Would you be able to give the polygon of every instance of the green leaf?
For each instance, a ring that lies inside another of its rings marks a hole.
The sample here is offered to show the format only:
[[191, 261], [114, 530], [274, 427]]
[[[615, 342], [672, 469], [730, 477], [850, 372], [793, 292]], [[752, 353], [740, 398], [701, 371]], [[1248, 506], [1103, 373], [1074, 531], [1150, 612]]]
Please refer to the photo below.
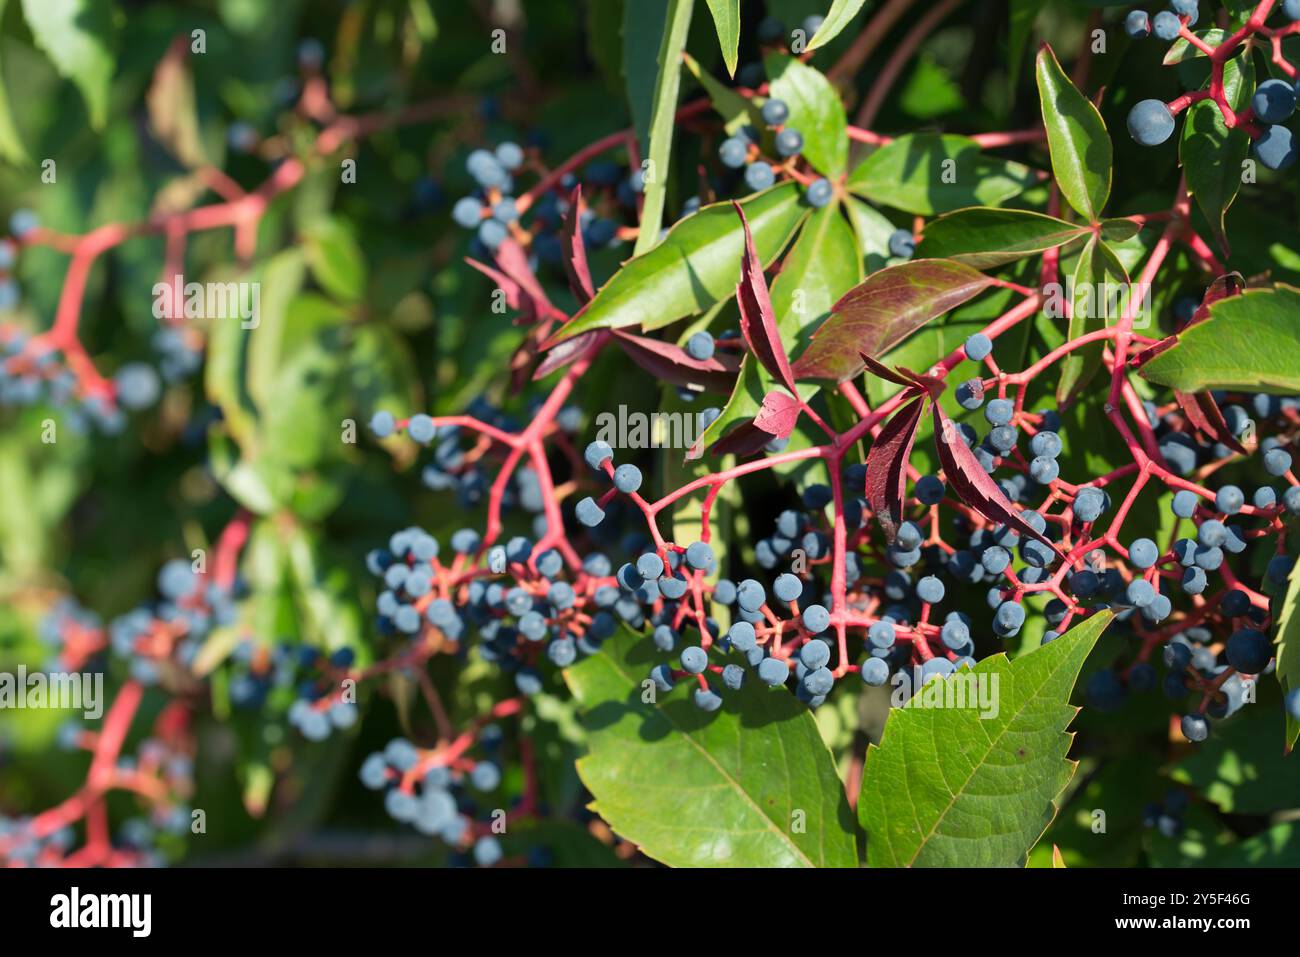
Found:
[[195, 100], [193, 80], [186, 57], [187, 47], [172, 47], [156, 67], [146, 98], [150, 127], [154, 135], [183, 165], [193, 168], [209, 163], [201, 137]]
[[1091, 223], [1098, 220], [1109, 196], [1112, 172], [1112, 144], [1104, 123], [1096, 107], [1077, 90], [1062, 70], [1050, 46], [1044, 45], [1037, 58], [1036, 75], [1041, 106], [1055, 178], [1062, 195], [1073, 208]]
[[[1094, 235], [1089, 240], [1079, 258], [1073, 277], [1071, 312], [1068, 330], [1069, 340], [1102, 329], [1118, 321], [1124, 302], [1123, 297], [1129, 294], [1128, 274], [1111, 249]], [[1062, 360], [1056, 393], [1058, 405], [1068, 405], [1101, 367], [1104, 342], [1097, 341], [1073, 350]]]
[[1173, 769], [1173, 779], [1192, 786], [1225, 813], [1265, 815], [1300, 805], [1300, 762], [1286, 753], [1282, 744], [1283, 716], [1275, 700], [1267, 704], [1247, 704], [1232, 718], [1216, 724], [1210, 738], [1192, 750]]
[[[1276, 675], [1285, 696], [1300, 687], [1300, 563], [1296, 563], [1289, 572], [1287, 589], [1281, 601], [1281, 607], [1277, 613], [1276, 650]], [[1300, 733], [1300, 723], [1287, 712], [1284, 742], [1288, 751], [1293, 748]]]
[[864, 368], [859, 352], [878, 357], [932, 320], [976, 296], [993, 282], [989, 277], [961, 263], [932, 259], [919, 259], [893, 266], [876, 273], [843, 297], [836, 305], [834, 313], [818, 329], [808, 347], [793, 364], [796, 378], [810, 377], [842, 381], [857, 374]]
[[304, 248], [313, 277], [319, 285], [333, 296], [343, 302], [358, 302], [365, 293], [367, 267], [364, 255], [351, 229], [341, 220], [331, 217], [322, 220], [307, 231]]
[[[1228, 129], [1218, 105], [1210, 99], [1192, 104], [1188, 111], [1179, 148], [1180, 163], [1187, 178], [1187, 188], [1208, 221], [1220, 246], [1227, 252], [1228, 242], [1224, 224], [1226, 213], [1240, 191], [1242, 165], [1249, 152], [1250, 138], [1239, 129]], [[1249, 103], [1254, 89], [1253, 66], [1247, 53], [1224, 63], [1224, 86], [1227, 99], [1234, 109], [1243, 111]]]
[[786, 258], [771, 287], [771, 301], [788, 355], [793, 353], [796, 343], [830, 314], [831, 308], [840, 298], [862, 280], [861, 260], [853, 230], [840, 213], [837, 203], [813, 211]]
[[695, 79], [701, 84], [714, 108], [724, 120], [724, 129], [729, 133], [733, 133], [747, 125], [753, 125], [757, 128], [761, 128], [761, 112], [750, 99], [742, 96], [733, 89], [722, 84], [708, 72], [702, 69], [697, 60], [683, 51], [683, 63]]
[[[667, 236], [655, 248], [628, 261], [598, 292], [585, 309], [559, 331], [551, 344], [591, 329], [636, 326], [652, 331], [735, 295], [744, 243], [741, 223], [730, 201], [707, 206], [673, 226]], [[760, 259], [768, 266], [784, 247], [806, 214], [796, 183], [788, 182], [747, 198], [742, 203]]]
[[772, 52], [763, 60], [770, 81], [769, 88], [771, 96], [785, 101], [790, 111], [789, 125], [799, 130], [804, 139], [803, 156], [812, 167], [828, 177], [835, 178], [845, 171], [848, 155], [847, 120], [843, 104], [837, 91], [821, 72], [785, 54]]
[[658, 244], [664, 208], [681, 72], [679, 62], [686, 42], [694, 0], [670, 0], [658, 58], [658, 73], [651, 107], [647, 161], [644, 167], [644, 197], [634, 255], [638, 255]]
[[1210, 317], [1178, 334], [1178, 342], [1140, 367], [1140, 375], [1149, 380], [1187, 393], [1220, 388], [1289, 395], [1300, 392], [1300, 325], [1295, 321], [1300, 304], [1300, 290], [1280, 284], [1269, 290], [1252, 290], [1217, 301], [1210, 307]]
[[[1046, 0], [1010, 0], [1007, 51], [1008, 76], [1020, 77], [1022, 61], [1030, 33], [1039, 15], [1046, 4]], [[1018, 84], [1007, 84], [1006, 97], [1014, 97]]]
[[[13, 120], [9, 104], [9, 94], [4, 81], [4, 66], [3, 57], [0, 57], [0, 156], [14, 164], [27, 165], [30, 160]], [[0, 0], [0, 21], [2, 21], [8, 0]]]
[[591, 806], [618, 834], [640, 846], [645, 854], [670, 866], [795, 866], [852, 867], [857, 864], [853, 819], [832, 759], [808, 710], [784, 689], [772, 689], [750, 679], [740, 691], [728, 694], [721, 711], [705, 714], [690, 701], [691, 681], [648, 703], [647, 676], [658, 659], [650, 640], [624, 628], [591, 656], [566, 671], [564, 676], [579, 704], [588, 734], [588, 754], [578, 761], [579, 775], [595, 799]]
[[[1162, 61], [1163, 65], [1171, 65], [1188, 59], [1207, 56], [1204, 52], [1186, 40], [1180, 37], [1173, 42], [1166, 52]], [[1227, 35], [1226, 31], [1217, 27], [1193, 32], [1212, 47], [1217, 46]]]
[[76, 85], [85, 101], [92, 126], [101, 129], [107, 117], [111, 83], [115, 67], [113, 48], [113, 5], [95, 0], [22, 0], [23, 14], [37, 45], [48, 55], [59, 74]]
[[919, 133], [905, 135], [870, 154], [851, 174], [846, 185], [850, 191], [870, 201], [918, 215], [930, 216], [974, 205], [995, 206], [1019, 194], [1036, 181], [1037, 172], [1024, 165], [983, 155], [977, 143], [963, 136]]
[[1071, 224], [1051, 216], [1030, 211], [974, 207], [945, 215], [928, 224], [924, 229], [920, 252], [927, 257], [952, 259], [980, 269], [992, 268], [1060, 246], [1091, 232], [1088, 226]]
[[706, 0], [712, 15], [721, 50], [729, 76], [734, 76], [736, 71], [740, 30], [740, 0]]
[[806, 47], [804, 52], [811, 52], [828, 43], [843, 31], [857, 15], [865, 4], [865, 0], [834, 0], [821, 25]]
[[852, 196], [846, 196], [845, 207], [858, 240], [859, 249], [864, 261], [865, 272], [869, 274], [883, 268], [892, 257], [888, 247], [888, 239], [898, 228], [874, 208]]
[[[1113, 615], [1099, 612], [1054, 641], [1010, 662], [1001, 652], [919, 691], [908, 706], [891, 710], [879, 745], [869, 747], [858, 805], [859, 819], [866, 830], [869, 866], [1014, 866], [1023, 864], [1031, 848], [1057, 813], [1056, 800], [1074, 774], [1075, 763], [1065, 758], [1073, 736], [1064, 732], [1077, 711], [1068, 700], [1081, 666]], [[922, 707], [923, 699], [942, 688], [953, 693], [961, 682], [969, 688], [982, 679], [996, 702], [996, 715], [983, 719], [979, 707]]]
[[623, 68], [626, 93], [641, 156], [648, 156], [653, 102], [656, 94], [659, 71], [657, 60], [659, 47], [646, 39], [664, 36], [668, 24], [669, 0], [634, 0], [624, 5], [622, 26], [623, 46]]

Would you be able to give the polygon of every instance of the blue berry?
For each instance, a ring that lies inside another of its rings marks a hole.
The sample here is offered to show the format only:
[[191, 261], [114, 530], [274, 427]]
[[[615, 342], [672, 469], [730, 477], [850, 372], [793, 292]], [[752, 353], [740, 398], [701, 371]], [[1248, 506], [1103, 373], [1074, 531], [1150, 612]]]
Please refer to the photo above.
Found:
[[771, 98], [762, 106], [761, 113], [763, 122], [770, 126], [779, 126], [785, 123], [789, 116], [789, 108], [783, 100]]
[[711, 689], [703, 688], [696, 688], [693, 693], [692, 699], [695, 706], [706, 712], [714, 712], [721, 708], [723, 702], [721, 697]]
[[898, 258], [909, 259], [915, 254], [915, 241], [912, 231], [905, 229], [897, 229], [889, 236], [887, 244], [890, 255]]
[[822, 668], [827, 664], [830, 658], [830, 649], [826, 642], [819, 639], [813, 639], [803, 645], [799, 653], [799, 658], [803, 665], [810, 670]]
[[1147, 12], [1136, 10], [1129, 13], [1125, 19], [1124, 24], [1125, 31], [1130, 38], [1141, 39], [1149, 36], [1151, 28], [1150, 19]]
[[[1142, 146], [1154, 146], [1163, 143], [1172, 135], [1175, 125], [1175, 120], [1165, 103], [1157, 99], [1146, 99], [1135, 104], [1128, 114], [1127, 123], [1130, 136]], [[1157, 35], [1161, 36], [1161, 18], [1167, 16], [1177, 25], [1177, 18], [1163, 11], [1155, 17], [1155, 28]], [[1174, 36], [1178, 35], [1175, 28]]]
[[863, 662], [860, 673], [863, 681], [869, 686], [876, 687], [883, 685], [888, 679], [890, 672], [889, 666], [883, 658], [873, 657]]
[[818, 604], [813, 604], [808, 606], [803, 610], [802, 617], [804, 627], [812, 634], [818, 634], [825, 630], [830, 624], [830, 615], [826, 608]]
[[773, 169], [767, 162], [759, 161], [750, 164], [745, 168], [744, 179], [746, 186], [752, 191], [760, 191], [772, 186], [775, 180], [775, 174]]
[[1245, 500], [1244, 494], [1240, 488], [1234, 485], [1226, 485], [1218, 490], [1215, 501], [1217, 510], [1227, 514], [1234, 514], [1240, 511], [1244, 504]]
[[1246, 628], [1238, 630], [1231, 635], [1225, 646], [1225, 657], [1229, 664], [1240, 673], [1254, 675], [1264, 671], [1273, 655], [1273, 645], [1268, 636], [1261, 631]]
[[1074, 500], [1073, 507], [1076, 518], [1083, 522], [1091, 522], [1096, 520], [1107, 507], [1105, 494], [1102, 490], [1088, 486], [1079, 488]]
[[672, 674], [672, 669], [666, 664], [661, 664], [654, 667], [651, 672], [651, 678], [659, 690], [666, 693], [672, 690], [675, 684]]
[[1198, 529], [1197, 540], [1201, 545], [1212, 548], [1222, 546], [1226, 538], [1226, 528], [1220, 521], [1211, 519], [1202, 523]]
[[585, 449], [584, 457], [589, 466], [596, 470], [601, 470], [604, 462], [612, 459], [613, 455], [611, 447], [603, 441], [597, 440], [590, 443]]
[[1023, 606], [1013, 601], [1003, 601], [997, 608], [995, 615], [995, 624], [1003, 629], [1013, 631], [1021, 627], [1025, 620], [1026, 614]]
[[818, 697], [828, 694], [832, 689], [834, 682], [833, 673], [824, 666], [810, 671], [803, 679], [803, 687], [811, 696]]
[[1012, 420], [1014, 413], [1014, 403], [1008, 399], [993, 399], [985, 406], [984, 413], [985, 418], [991, 425], [998, 426], [1008, 425]]
[[833, 197], [833, 187], [826, 178], [822, 177], [815, 180], [807, 187], [806, 194], [809, 204], [816, 208], [822, 208], [828, 205]]
[[1148, 538], [1139, 538], [1131, 543], [1129, 547], [1129, 561], [1139, 569], [1146, 569], [1152, 567], [1159, 558], [1160, 552], [1155, 542]]
[[140, 409], [152, 405], [158, 398], [160, 391], [160, 381], [157, 373], [150, 365], [139, 362], [125, 364], [115, 375], [114, 380], [117, 400], [125, 407], [131, 409]]
[[588, 496], [579, 501], [575, 509], [575, 516], [582, 525], [589, 527], [596, 527], [603, 521], [605, 514], [594, 499]]
[[507, 237], [508, 233], [506, 226], [495, 219], [484, 219], [477, 228], [476, 236], [483, 246], [490, 250], [496, 250]]
[[1174, 494], [1171, 505], [1172, 511], [1177, 517], [1187, 519], [1192, 518], [1199, 503], [1199, 497], [1194, 493], [1188, 490], [1180, 490]]
[[1251, 100], [1252, 108], [1257, 118], [1262, 122], [1268, 124], [1282, 123], [1289, 119], [1296, 109], [1296, 93], [1290, 82], [1274, 78], [1260, 83]]
[[697, 360], [704, 361], [713, 357], [715, 348], [714, 338], [707, 331], [700, 331], [692, 335], [688, 340], [685, 348], [689, 356]]
[[746, 579], [739, 584], [737, 591], [737, 601], [741, 609], [748, 612], [758, 612], [766, 600], [766, 593], [761, 583], [753, 579]]
[[624, 464], [615, 469], [613, 480], [616, 488], [624, 494], [631, 494], [636, 492], [642, 484], [642, 473], [637, 466], [630, 464]]
[[790, 602], [796, 601], [802, 593], [803, 585], [798, 577], [789, 573], [784, 573], [776, 579], [773, 587], [775, 595], [783, 601]]
[[1257, 158], [1266, 168], [1279, 171], [1288, 168], [1295, 162], [1297, 153], [1292, 134], [1289, 128], [1279, 125], [1270, 125], [1252, 145], [1252, 150]]
[[714, 563], [714, 556], [712, 548], [706, 542], [694, 542], [686, 548], [685, 557], [687, 565], [696, 570], [708, 570]]
[[725, 666], [721, 675], [721, 679], [724, 686], [731, 690], [738, 690], [742, 687], [745, 677], [745, 673], [742, 667], [733, 663]]
[[968, 358], [975, 361], [981, 361], [991, 354], [993, 349], [993, 341], [983, 333], [976, 333], [966, 338], [964, 345], [964, 350]]
[[1270, 448], [1264, 455], [1264, 467], [1269, 474], [1276, 477], [1284, 476], [1292, 467], [1292, 456], [1284, 450], [1279, 448]]
[[1058, 462], [1053, 458], [1042, 456], [1036, 456], [1030, 463], [1030, 474], [1034, 481], [1046, 485], [1058, 478], [1060, 470]]
[[938, 477], [931, 475], [925, 475], [918, 479], [913, 488], [913, 493], [920, 502], [925, 505], [935, 505], [942, 501], [945, 491], [945, 485]]
[[926, 576], [917, 583], [916, 590], [917, 595], [924, 603], [933, 604], [941, 602], [944, 598], [946, 589], [942, 581], [934, 576]]
[[764, 659], [758, 666], [758, 677], [765, 683], [771, 686], [781, 685], [787, 680], [789, 673], [788, 666], [783, 660], [769, 657]]
[[1191, 713], [1183, 715], [1180, 724], [1183, 735], [1190, 741], [1197, 743], [1205, 741], [1209, 735], [1209, 726], [1205, 717], [1199, 714]]
[[802, 135], [796, 129], [786, 128], [777, 133], [775, 140], [775, 148], [779, 155], [786, 158], [798, 155], [803, 148], [804, 142]]
[[452, 218], [455, 223], [465, 229], [473, 229], [477, 228], [482, 219], [483, 207], [482, 203], [474, 197], [463, 197], [457, 201], [452, 210]]
[[680, 661], [682, 668], [689, 673], [697, 675], [703, 672], [708, 667], [708, 655], [701, 647], [692, 646], [685, 649], [681, 654]]
[[738, 169], [745, 165], [748, 156], [749, 144], [743, 139], [739, 137], [732, 137], [723, 141], [719, 149], [719, 157], [723, 164], [729, 168]]
[[1167, 41], [1172, 41], [1178, 37], [1182, 24], [1177, 15], [1169, 11], [1160, 11], [1152, 19], [1152, 30], [1158, 38]]
[[411, 417], [407, 426], [407, 434], [414, 441], [425, 446], [432, 441], [438, 429], [430, 416], [420, 413]]
[[1136, 607], [1143, 607], [1149, 605], [1157, 596], [1153, 585], [1144, 579], [1135, 579], [1128, 584], [1125, 593], [1128, 603]]

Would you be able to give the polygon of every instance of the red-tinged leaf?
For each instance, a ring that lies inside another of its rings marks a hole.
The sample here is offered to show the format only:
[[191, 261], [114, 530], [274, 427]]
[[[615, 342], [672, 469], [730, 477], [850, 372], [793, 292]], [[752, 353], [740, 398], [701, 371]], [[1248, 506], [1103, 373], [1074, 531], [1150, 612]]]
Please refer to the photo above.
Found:
[[[1239, 272], [1233, 272], [1216, 278], [1207, 289], [1199, 306], [1191, 318], [1178, 332], [1181, 332], [1209, 318], [1211, 306], [1220, 300], [1241, 294], [1247, 287], [1247, 283]], [[1139, 369], [1152, 359], [1171, 348], [1178, 343], [1178, 333], [1164, 338], [1138, 353], [1129, 360], [1130, 367]]]
[[832, 313], [814, 333], [809, 344], [792, 367], [796, 378], [819, 378], [843, 381], [862, 372], [861, 353], [879, 357], [925, 324], [973, 298], [994, 283], [991, 278], [967, 265], [942, 259], [920, 259], [882, 269], [843, 296], [832, 309]]
[[585, 244], [580, 227], [582, 203], [582, 194], [581, 185], [576, 185], [571, 193], [569, 213], [564, 222], [561, 237], [564, 254], [564, 266], [571, 290], [580, 305], [585, 305], [594, 295], [594, 284], [589, 270], [585, 249]]
[[716, 455], [734, 454], [742, 458], [752, 456], [764, 448], [774, 438], [771, 434], [762, 430], [751, 422], [743, 422], [711, 446], [711, 451]]
[[868, 371], [880, 378], [904, 387], [912, 386], [912, 382], [900, 373], [890, 369], [868, 354], [860, 352], [859, 355]]
[[899, 372], [909, 378], [914, 385], [918, 386], [930, 395], [931, 399], [937, 399], [946, 390], [947, 384], [943, 379], [926, 374], [918, 373], [905, 367], [899, 366]]
[[560, 342], [547, 352], [533, 375], [534, 382], [566, 366], [580, 357], [600, 339], [603, 330], [594, 330]]
[[865, 495], [889, 543], [893, 542], [902, 519], [902, 512], [905, 496], [906, 470], [924, 408], [925, 396], [918, 396], [895, 412], [872, 443], [867, 455]]
[[736, 374], [721, 363], [718, 358], [699, 360], [692, 357], [680, 346], [653, 338], [635, 335], [617, 330], [612, 333], [620, 346], [635, 363], [657, 378], [678, 385], [699, 385], [717, 392], [730, 392]]
[[1138, 353], [1129, 360], [1129, 365], [1135, 369], [1139, 368], [1147, 362], [1175, 345], [1178, 340], [1176, 335], [1171, 335], [1157, 342]]
[[519, 311], [525, 309], [525, 295], [520, 285], [496, 269], [469, 257], [463, 259], [467, 264], [487, 277], [504, 293], [507, 306], [513, 310]]
[[499, 245], [493, 255], [499, 269], [516, 283], [525, 296], [532, 302], [532, 308], [537, 318], [568, 318], [553, 306], [537, 279], [529, 263], [526, 251], [512, 238], [507, 236]]
[[939, 459], [948, 483], [961, 501], [989, 520], [1006, 525], [1049, 546], [1063, 559], [1068, 558], [1057, 545], [1023, 519], [992, 478], [983, 468], [963, 440], [957, 427], [937, 403], [932, 406], [935, 438]]
[[750, 349], [773, 377], [785, 385], [793, 393], [797, 392], [789, 361], [782, 343], [771, 303], [768, 288], [745, 214], [739, 203], [732, 203], [742, 223], [745, 245], [741, 267], [741, 280], [737, 287], [737, 298], [740, 315], [740, 327]]
[[1173, 389], [1175, 398], [1190, 423], [1199, 431], [1213, 441], [1220, 442], [1242, 455], [1248, 452], [1231, 432], [1217, 404], [1209, 393], [1189, 393]]
[[1246, 289], [1246, 283], [1240, 272], [1233, 272], [1216, 278], [1208, 287], [1198, 308], [1184, 329], [1209, 318], [1211, 305], [1222, 299], [1241, 294]]
[[758, 413], [752, 423], [760, 429], [779, 438], [786, 438], [793, 430], [801, 410], [799, 402], [786, 392], [772, 391], [765, 395]]

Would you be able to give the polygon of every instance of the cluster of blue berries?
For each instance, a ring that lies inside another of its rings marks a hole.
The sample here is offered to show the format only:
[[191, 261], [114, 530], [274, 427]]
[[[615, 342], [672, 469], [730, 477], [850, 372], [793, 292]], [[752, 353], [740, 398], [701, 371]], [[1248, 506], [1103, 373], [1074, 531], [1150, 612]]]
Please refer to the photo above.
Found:
[[[371, 790], [384, 792], [384, 806], [388, 815], [398, 822], [412, 826], [422, 834], [436, 836], [454, 848], [469, 848], [474, 863], [487, 868], [501, 861], [504, 852], [496, 835], [475, 824], [476, 805], [471, 794], [487, 795], [497, 792], [503, 782], [499, 764], [488, 759], [474, 761], [467, 769], [428, 759], [433, 753], [422, 750], [402, 737], [389, 742], [383, 751], [370, 754], [364, 761], [359, 772], [363, 785]], [[478, 737], [479, 746], [491, 749], [499, 744], [501, 735], [492, 733], [490, 725]]]
[[[1267, 169], [1282, 170], [1291, 166], [1298, 156], [1292, 131], [1284, 125], [1295, 112], [1300, 81], [1273, 78], [1260, 83], [1253, 94], [1249, 113], [1237, 117], [1263, 124], [1264, 128], [1253, 138], [1252, 153]], [[1130, 12], [1124, 22], [1124, 29], [1131, 38], [1140, 39], [1153, 34], [1161, 40], [1172, 41], [1178, 38], [1184, 26], [1189, 29], [1198, 21], [1197, 0], [1171, 0], [1170, 9], [1151, 16], [1140, 10]], [[1145, 98], [1134, 105], [1128, 115], [1127, 123], [1130, 134], [1137, 143], [1146, 146], [1158, 145], [1169, 139], [1175, 128], [1174, 115], [1162, 100]], [[1284, 14], [1293, 21], [1300, 20], [1300, 2], [1289, 0], [1283, 6]]]

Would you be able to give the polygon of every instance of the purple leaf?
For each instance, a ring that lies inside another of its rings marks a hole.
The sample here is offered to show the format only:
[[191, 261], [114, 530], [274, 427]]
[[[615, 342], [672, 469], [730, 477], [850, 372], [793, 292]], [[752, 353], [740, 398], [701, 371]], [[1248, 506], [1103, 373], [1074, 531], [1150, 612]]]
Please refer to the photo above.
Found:
[[[730, 370], [718, 359], [699, 360], [692, 357], [680, 346], [660, 340], [617, 330], [611, 333], [630, 358], [653, 376], [676, 385], [700, 385], [717, 392], [728, 392], [734, 383], [734, 370]], [[568, 344], [563, 341], [556, 349]]]
[[765, 396], [761, 404], [760, 410], [753, 420], [753, 424], [758, 428], [779, 438], [786, 438], [793, 430], [801, 411], [800, 403], [786, 392], [770, 391]]
[[1241, 454], [1247, 454], [1247, 450], [1232, 433], [1213, 397], [1208, 393], [1190, 393], [1173, 389], [1175, 398], [1190, 423], [1199, 431], [1213, 441], [1220, 442]]
[[906, 469], [924, 408], [925, 396], [918, 396], [894, 413], [873, 441], [867, 456], [865, 492], [868, 501], [889, 542], [893, 542], [902, 519], [902, 512], [905, 496]]
[[570, 197], [570, 210], [564, 222], [561, 237], [564, 254], [564, 266], [571, 290], [580, 305], [585, 305], [594, 295], [594, 286], [586, 258], [585, 245], [580, 226], [582, 203], [581, 184], [574, 187]]
[[750, 349], [773, 377], [779, 380], [795, 395], [796, 390], [790, 364], [780, 337], [763, 271], [743, 209], [738, 203], [732, 202], [741, 220], [744, 232], [745, 246], [741, 267], [741, 280], [737, 287], [737, 298], [740, 314], [740, 328]]
[[946, 479], [956, 495], [962, 502], [989, 520], [1006, 525], [1049, 546], [1064, 560], [1068, 558], [1057, 545], [1023, 519], [992, 478], [979, 463], [973, 453], [966, 445], [957, 427], [937, 403], [932, 406], [935, 438], [938, 454]]
[[821, 378], [842, 381], [860, 373], [863, 367], [860, 354], [881, 355], [930, 321], [969, 300], [990, 286], [994, 280], [968, 266], [947, 260], [923, 259], [904, 263], [881, 270], [847, 293], [832, 308], [832, 313], [814, 333], [809, 344], [792, 368], [797, 378]]
[[752, 422], [744, 422], [713, 444], [710, 451], [717, 455], [734, 454], [742, 458], [756, 454], [773, 439], [772, 435], [759, 428]]

